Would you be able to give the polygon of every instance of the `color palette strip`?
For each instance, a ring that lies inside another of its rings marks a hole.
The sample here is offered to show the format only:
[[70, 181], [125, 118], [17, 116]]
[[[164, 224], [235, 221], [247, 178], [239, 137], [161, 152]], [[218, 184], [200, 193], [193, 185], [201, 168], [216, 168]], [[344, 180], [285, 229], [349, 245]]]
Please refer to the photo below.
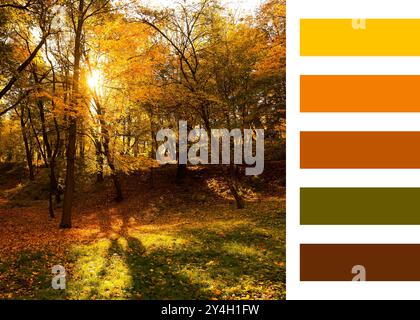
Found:
[[301, 262], [300, 281], [351, 281], [357, 279], [362, 271], [366, 281], [420, 281], [420, 244], [302, 244], [300, 248]]
[[301, 132], [300, 137], [300, 144], [301, 168], [308, 169], [336, 168], [361, 169], [370, 168], [407, 169], [409, 168], [416, 169], [420, 168], [420, 132]]
[[420, 188], [300, 188], [300, 217], [302, 225], [420, 225]]
[[300, 28], [301, 43], [300, 41], [301, 56], [420, 56], [420, 42], [416, 40], [420, 37], [420, 19], [367, 19], [363, 20], [341, 19], [301, 19]]
[[418, 93], [420, 86], [420, 76], [416, 75], [309, 75], [305, 75], [300, 78], [301, 93], [300, 98], [301, 112], [420, 112], [420, 96]]

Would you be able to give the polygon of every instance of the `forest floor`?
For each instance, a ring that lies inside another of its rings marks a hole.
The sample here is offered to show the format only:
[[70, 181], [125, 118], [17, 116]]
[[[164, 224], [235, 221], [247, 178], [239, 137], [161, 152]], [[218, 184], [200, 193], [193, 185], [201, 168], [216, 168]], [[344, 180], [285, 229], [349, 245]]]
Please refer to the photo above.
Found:
[[[247, 200], [245, 209], [237, 210], [216, 170], [210, 167], [205, 168], [195, 167], [189, 169], [187, 178], [182, 185], [173, 184], [174, 168], [156, 169], [153, 187], [151, 186], [148, 172], [134, 174], [124, 177], [122, 183], [126, 199], [121, 203], [114, 203], [112, 183], [108, 179], [101, 185], [79, 190], [73, 212], [73, 229], [62, 230], [58, 228], [61, 209], [56, 210], [57, 217], [53, 220], [48, 217], [47, 202], [42, 196], [47, 186], [39, 182], [27, 183], [25, 178], [9, 168], [0, 168], [0, 298], [25, 299], [285, 299], [285, 196], [283, 186], [284, 162], [274, 162], [266, 165], [264, 175], [247, 179]], [[67, 273], [65, 290], [54, 290], [51, 286], [52, 274], [51, 269], [55, 264], [64, 266]]]

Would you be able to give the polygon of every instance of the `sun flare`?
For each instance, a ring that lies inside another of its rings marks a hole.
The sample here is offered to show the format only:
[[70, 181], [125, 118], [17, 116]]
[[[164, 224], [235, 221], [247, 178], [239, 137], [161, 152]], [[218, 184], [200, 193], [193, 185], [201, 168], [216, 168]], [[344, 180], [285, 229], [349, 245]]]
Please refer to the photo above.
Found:
[[102, 78], [101, 74], [99, 70], [92, 70], [89, 74], [87, 78], [87, 83], [90, 89], [95, 90], [99, 90], [101, 86]]

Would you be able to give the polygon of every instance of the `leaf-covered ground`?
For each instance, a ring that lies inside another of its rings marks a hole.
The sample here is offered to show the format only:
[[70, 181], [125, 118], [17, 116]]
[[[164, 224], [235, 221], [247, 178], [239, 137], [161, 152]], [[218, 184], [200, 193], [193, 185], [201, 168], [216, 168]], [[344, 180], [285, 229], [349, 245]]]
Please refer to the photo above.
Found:
[[[189, 171], [189, 178], [181, 185], [176, 186], [170, 181], [170, 175], [156, 173], [154, 187], [150, 186], [147, 175], [138, 174], [124, 179], [125, 201], [119, 204], [112, 202], [112, 187], [109, 180], [105, 186], [79, 192], [73, 220], [73, 228], [69, 230], [58, 230], [58, 219], [49, 219], [46, 204], [42, 199], [19, 204], [12, 195], [0, 197], [0, 298], [39, 299], [285, 299], [285, 209], [277, 172], [262, 181], [255, 179], [249, 183], [246, 209], [237, 211], [217, 175], [201, 169]], [[67, 290], [52, 290], [51, 283], [52, 277], [51, 268], [55, 265], [65, 266], [67, 273]], [[3, 192], [21, 192], [32, 187], [24, 183], [18, 187], [0, 182]]]

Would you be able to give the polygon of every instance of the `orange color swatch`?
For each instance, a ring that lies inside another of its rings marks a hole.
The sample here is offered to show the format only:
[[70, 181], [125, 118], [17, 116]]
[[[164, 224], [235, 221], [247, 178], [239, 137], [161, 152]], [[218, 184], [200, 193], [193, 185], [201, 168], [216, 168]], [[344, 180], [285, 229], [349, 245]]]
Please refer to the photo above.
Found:
[[378, 168], [407, 168], [420, 168], [420, 132], [301, 132], [300, 137], [300, 150], [301, 168], [311, 169], [312, 168]]
[[420, 76], [416, 75], [303, 75], [300, 80], [301, 90], [301, 112], [420, 112], [420, 96], [419, 92], [420, 84]]

